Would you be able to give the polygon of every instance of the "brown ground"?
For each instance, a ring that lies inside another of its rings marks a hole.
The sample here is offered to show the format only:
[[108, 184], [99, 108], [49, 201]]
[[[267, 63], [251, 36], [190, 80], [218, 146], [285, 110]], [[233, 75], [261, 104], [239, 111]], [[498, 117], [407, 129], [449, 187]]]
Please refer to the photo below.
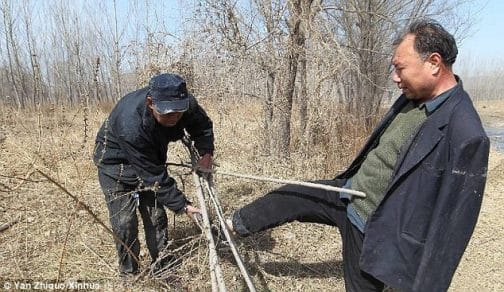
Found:
[[[70, 110], [63, 107], [26, 112], [21, 112], [0, 106], [0, 224], [21, 219], [10, 228], [0, 232], [0, 285], [17, 278], [20, 282], [31, 280], [69, 282], [76, 279], [99, 284], [101, 290], [123, 289], [137, 291], [168, 289], [198, 291], [210, 291], [206, 248], [197, 228], [184, 217], [169, 216], [171, 237], [178, 256], [185, 260], [176, 272], [163, 274], [165, 281], [153, 280], [146, 276], [124, 282], [117, 279], [115, 252], [110, 235], [86, 211], [53, 183], [46, 180], [36, 169], [50, 176], [97, 214], [97, 220], [108, 226], [108, 215], [90, 158], [93, 148], [93, 138], [106, 112], [96, 109], [79, 108]], [[239, 241], [239, 248], [259, 290], [284, 291], [344, 291], [341, 266], [341, 245], [337, 230], [326, 226], [294, 223]], [[339, 152], [323, 147], [312, 147], [310, 157], [303, 156], [302, 151], [294, 152], [292, 163], [271, 162], [268, 157], [262, 155], [257, 142], [261, 138], [257, 133], [258, 117], [251, 108], [243, 109], [238, 105], [208, 106], [210, 114], [214, 118], [219, 150], [216, 157], [221, 168], [247, 173], [304, 179], [324, 178], [349, 161], [363, 138], [358, 130], [351, 136], [359, 142], [337, 141]], [[491, 151], [487, 186], [479, 221], [471, 241], [452, 282], [451, 291], [503, 291], [504, 234], [501, 216], [504, 212], [500, 196], [504, 186], [504, 154]], [[275, 185], [217, 177], [216, 182], [224, 210], [226, 214], [262, 195]], [[229, 291], [242, 291], [244, 286], [228, 249], [220, 249], [225, 280]], [[478, 103], [478, 108], [486, 124], [496, 127], [504, 127], [504, 102]], [[169, 168], [192, 198], [191, 178], [181, 170]], [[170, 150], [170, 161], [185, 161], [187, 156], [178, 144]], [[141, 263], [144, 268], [148, 265], [149, 257], [142, 237]], [[337, 143], [326, 138], [321, 138], [324, 145]], [[231, 120], [229, 116], [240, 117]]]

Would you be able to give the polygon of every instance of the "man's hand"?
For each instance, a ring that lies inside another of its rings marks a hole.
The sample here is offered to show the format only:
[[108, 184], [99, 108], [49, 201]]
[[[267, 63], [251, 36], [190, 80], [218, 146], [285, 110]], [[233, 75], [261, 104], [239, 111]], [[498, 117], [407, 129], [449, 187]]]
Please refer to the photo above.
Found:
[[202, 174], [206, 174], [211, 173], [212, 169], [212, 157], [208, 152], [206, 155], [205, 153], [197, 163], [196, 168], [195, 170], [199, 173]]
[[201, 210], [191, 205], [187, 205], [185, 208], [185, 212], [188, 217], [192, 220], [201, 228], [202, 223]]

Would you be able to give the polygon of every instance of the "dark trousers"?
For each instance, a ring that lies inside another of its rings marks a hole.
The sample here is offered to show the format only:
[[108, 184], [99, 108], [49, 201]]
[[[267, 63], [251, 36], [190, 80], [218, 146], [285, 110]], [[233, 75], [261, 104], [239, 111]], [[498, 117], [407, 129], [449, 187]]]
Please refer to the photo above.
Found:
[[[364, 236], [347, 218], [346, 206], [339, 198], [339, 194], [335, 192], [300, 186], [286, 185], [269, 193], [235, 212], [233, 216], [233, 225], [238, 234], [245, 236], [281, 225], [285, 223], [294, 221], [325, 224], [338, 227], [342, 238], [343, 262], [345, 285], [347, 291], [380, 291], [384, 290], [384, 284], [366, 273], [360, 270], [359, 262]], [[318, 183], [336, 186], [337, 181], [331, 180], [329, 181], [316, 181]]]
[[[98, 174], [101, 187], [105, 197], [109, 213], [109, 218], [113, 231], [131, 250], [137, 259], [140, 251], [140, 245], [138, 239], [138, 222], [136, 210], [138, 206], [143, 222], [147, 247], [153, 262], [157, 259], [160, 251], [164, 249], [168, 242], [168, 231], [167, 227], [168, 223], [166, 213], [162, 205], [156, 202], [154, 193], [151, 191], [138, 192], [138, 199], [134, 197], [135, 187], [124, 184], [99, 171]], [[138, 262], [128, 252], [122, 243], [116, 241], [116, 247], [119, 260], [119, 268], [121, 274], [138, 273]]]

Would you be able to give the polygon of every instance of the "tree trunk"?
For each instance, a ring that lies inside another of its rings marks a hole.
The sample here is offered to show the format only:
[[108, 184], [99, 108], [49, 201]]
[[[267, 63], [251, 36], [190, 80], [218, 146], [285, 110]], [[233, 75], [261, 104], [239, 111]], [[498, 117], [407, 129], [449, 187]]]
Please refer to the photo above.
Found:
[[115, 87], [115, 94], [117, 99], [119, 99], [122, 95], [122, 83], [120, 71], [121, 61], [121, 54], [119, 44], [118, 22], [117, 15], [117, 11], [116, 2], [115, 0], [113, 1], [114, 15], [114, 63]]
[[18, 84], [18, 79], [15, 74], [15, 71], [19, 72], [19, 68], [15, 68], [14, 65], [19, 66], [19, 63], [13, 64], [13, 60], [16, 61], [17, 59], [17, 51], [14, 38], [13, 40], [13, 24], [11, 14], [10, 7], [7, 0], [3, 0], [2, 11], [4, 22], [4, 26], [6, 46], [10, 75], [9, 73], [10, 81], [14, 89], [14, 99], [15, 97], [17, 107], [20, 108], [24, 107], [24, 98]]
[[300, 128], [299, 133], [300, 137], [305, 137], [307, 125], [308, 117], [308, 107], [307, 84], [307, 79], [306, 81], [307, 73], [307, 68], [306, 51], [304, 46], [300, 55], [299, 66], [298, 71], [299, 69], [299, 87], [300, 87], [298, 96], [299, 110]]
[[273, 154], [278, 158], [287, 158], [289, 155], [291, 120], [292, 105], [295, 81], [297, 72], [297, 55], [293, 53], [287, 60], [281, 82], [280, 86], [278, 88], [273, 110], [273, 131], [274, 135], [273, 142]]
[[289, 36], [289, 41], [286, 55], [284, 60], [285, 64], [281, 76], [281, 82], [277, 92], [273, 113], [275, 128], [274, 134], [275, 139], [273, 151], [278, 158], [285, 158], [289, 156], [289, 152], [291, 137], [291, 125], [292, 107], [295, 84], [298, 69], [298, 65], [301, 48], [303, 48], [305, 39], [301, 27], [302, 3], [304, 0], [289, 1], [288, 6], [290, 15], [288, 20]]
[[263, 109], [263, 123], [264, 137], [263, 150], [268, 156], [271, 152], [272, 146], [272, 135], [271, 135], [273, 119], [273, 100], [275, 89], [276, 76], [274, 72], [270, 71], [267, 74], [266, 84], [267, 90], [267, 96], [264, 102]]

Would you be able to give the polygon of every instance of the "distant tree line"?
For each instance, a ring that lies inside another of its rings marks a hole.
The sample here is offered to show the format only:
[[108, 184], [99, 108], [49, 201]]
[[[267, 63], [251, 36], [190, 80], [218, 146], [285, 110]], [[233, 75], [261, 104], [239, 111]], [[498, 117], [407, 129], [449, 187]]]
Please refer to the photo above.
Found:
[[70, 1], [0, 0], [1, 33], [0, 48], [0, 101], [20, 108], [48, 103], [77, 104], [81, 103], [114, 102], [125, 93], [143, 84], [154, 74], [164, 71], [174, 71], [183, 75], [195, 93], [222, 102], [233, 100], [255, 100], [263, 105], [262, 121], [265, 135], [265, 149], [280, 157], [288, 155], [295, 116], [299, 137], [309, 137], [310, 125], [320, 110], [321, 100], [332, 99], [338, 107], [363, 122], [368, 129], [372, 127], [382, 103], [389, 100], [394, 94], [389, 80], [391, 43], [398, 30], [417, 18], [427, 16], [438, 20], [457, 35], [463, 35], [472, 22], [463, 8], [467, 0], [224, 0], [178, 1], [176, 7], [184, 11], [183, 18], [179, 20], [180, 30], [175, 33], [163, 13], [175, 7], [171, 1]]
[[[463, 86], [469, 93], [473, 100], [500, 100], [504, 99], [504, 85], [501, 81], [504, 77], [504, 56], [498, 56], [493, 59], [487, 59], [488, 56], [476, 56], [473, 58], [469, 57], [465, 62], [456, 64], [455, 72], [461, 76], [462, 76]], [[482, 61], [482, 59], [486, 59], [486, 61]]]

